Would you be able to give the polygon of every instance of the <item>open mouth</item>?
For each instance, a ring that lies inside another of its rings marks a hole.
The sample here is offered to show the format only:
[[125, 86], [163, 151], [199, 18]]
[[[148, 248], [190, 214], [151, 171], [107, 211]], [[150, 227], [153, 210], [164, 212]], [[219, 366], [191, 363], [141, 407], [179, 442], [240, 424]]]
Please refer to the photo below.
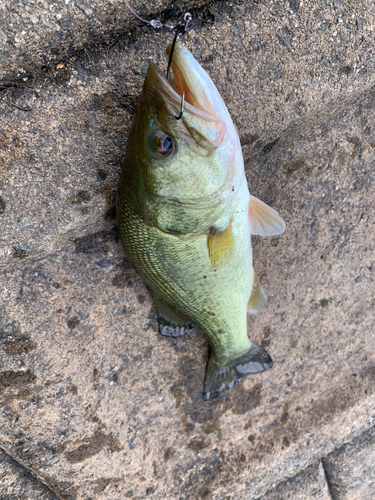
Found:
[[[215, 86], [208, 75], [186, 48], [176, 43], [171, 63], [172, 74], [167, 81], [165, 74], [155, 64], [150, 65], [147, 76], [149, 83], [163, 95], [168, 106], [176, 118], [180, 115], [181, 122], [196, 142], [205, 149], [209, 151], [217, 149], [224, 137], [226, 129], [227, 110]], [[185, 105], [183, 114], [181, 114], [181, 102], [183, 94], [185, 95]], [[171, 49], [171, 44], [167, 50], [167, 56]]]
[[[203, 90], [199, 84], [199, 80], [195, 77], [199, 76], [192, 73], [192, 69], [189, 65], [190, 60], [187, 60], [186, 56], [180, 48], [180, 46], [176, 44], [171, 63], [171, 69], [173, 76], [169, 81], [171, 86], [175, 91], [175, 92], [181, 96], [185, 93], [185, 101], [198, 109], [211, 115], [215, 116], [214, 110], [213, 110], [211, 105], [204, 100]], [[172, 45], [167, 48], [167, 55], [170, 56]]]
[[[215, 106], [218, 96], [221, 101], [221, 99], [216, 88], [207, 74], [187, 49], [177, 43], [176, 42], [171, 63], [171, 73], [168, 80], [162, 72], [158, 70], [159, 75], [163, 81], [160, 89], [165, 94], [168, 87], [173, 93], [173, 102], [177, 96], [179, 103], [184, 92], [185, 96], [185, 102], [197, 109], [214, 117], [219, 117], [216, 111]], [[167, 49], [167, 56], [169, 57], [172, 46], [171, 43]], [[159, 82], [158, 88], [161, 82]]]

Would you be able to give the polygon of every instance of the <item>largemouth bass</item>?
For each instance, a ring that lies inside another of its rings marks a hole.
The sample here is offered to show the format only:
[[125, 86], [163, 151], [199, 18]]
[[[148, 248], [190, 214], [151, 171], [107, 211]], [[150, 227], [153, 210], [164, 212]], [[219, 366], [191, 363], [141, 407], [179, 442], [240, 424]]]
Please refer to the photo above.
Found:
[[[187, 49], [176, 43], [172, 61], [173, 79], [167, 80], [155, 64], [149, 66], [127, 144], [126, 156], [120, 180], [117, 203], [118, 225], [122, 241], [129, 257], [152, 291], [158, 314], [160, 334], [172, 336], [181, 335], [197, 324], [207, 337], [210, 347], [210, 353], [204, 385], [203, 399], [208, 400], [223, 394], [233, 387], [246, 375], [261, 372], [271, 367], [273, 363], [268, 353], [250, 341], [247, 335], [247, 313], [258, 314], [266, 304], [266, 297], [253, 270], [252, 259], [251, 235], [278, 235], [284, 231], [285, 225], [277, 212], [249, 193], [238, 134], [222, 99], [212, 80]], [[183, 92], [185, 96], [185, 105], [181, 120], [179, 117]]]

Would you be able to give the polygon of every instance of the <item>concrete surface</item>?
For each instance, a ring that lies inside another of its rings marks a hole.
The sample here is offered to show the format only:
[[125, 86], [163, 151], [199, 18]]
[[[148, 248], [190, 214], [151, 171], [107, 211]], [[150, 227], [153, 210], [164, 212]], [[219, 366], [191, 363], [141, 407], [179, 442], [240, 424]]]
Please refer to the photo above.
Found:
[[[114, 200], [129, 126], [149, 61], [165, 64], [164, 51], [172, 36], [136, 22], [121, 1], [93, 2], [3, 2], [0, 29], [0, 257], [1, 274], [0, 333], [0, 498], [114, 499], [309, 499], [367, 500], [375, 496], [374, 467], [375, 388], [373, 263], [374, 257], [374, 123], [375, 91], [373, 33], [375, 8], [372, 2], [322, 1], [177, 2], [175, 11], [165, 2], [132, 2], [143, 17], [177, 21], [180, 7], [194, 13], [193, 29], [182, 39], [216, 82], [240, 132], [251, 192], [276, 208], [287, 223], [287, 232], [278, 238], [254, 238], [254, 266], [270, 301], [264, 314], [248, 320], [252, 340], [266, 347], [275, 361], [273, 370], [246, 379], [221, 399], [203, 403], [201, 397], [208, 350], [204, 336], [196, 329], [189, 337], [176, 340], [161, 337], [157, 332], [156, 313], [148, 289], [127, 262], [115, 229]], [[71, 25], [60, 24], [69, 13]]]
[[57, 498], [49, 489], [34, 477], [31, 473], [27, 471], [5, 453], [0, 450], [0, 480], [1, 488], [0, 492], [2, 500], [17, 500], [26, 498], [42, 500], [56, 500]]

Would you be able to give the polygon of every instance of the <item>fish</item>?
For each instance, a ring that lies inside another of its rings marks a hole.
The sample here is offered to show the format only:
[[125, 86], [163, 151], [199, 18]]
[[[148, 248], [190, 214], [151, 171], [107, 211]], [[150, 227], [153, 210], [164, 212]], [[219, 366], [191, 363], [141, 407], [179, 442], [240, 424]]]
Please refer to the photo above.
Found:
[[[247, 333], [247, 313], [258, 314], [266, 306], [267, 298], [253, 269], [251, 235], [270, 236], [279, 235], [285, 230], [285, 224], [276, 211], [249, 193], [239, 137], [225, 104], [209, 75], [182, 44], [176, 42], [171, 63], [172, 75], [168, 80], [155, 63], [149, 65], [127, 142], [125, 159], [120, 177], [117, 199], [117, 221], [121, 240], [129, 259], [151, 290], [157, 311], [160, 334], [174, 337], [185, 334], [197, 325], [207, 337], [210, 349], [203, 390], [203, 399], [207, 401], [222, 395], [234, 387], [247, 375], [261, 372], [272, 367], [273, 361], [268, 353], [249, 339]], [[172, 52], [171, 44], [167, 49], [167, 57]]]

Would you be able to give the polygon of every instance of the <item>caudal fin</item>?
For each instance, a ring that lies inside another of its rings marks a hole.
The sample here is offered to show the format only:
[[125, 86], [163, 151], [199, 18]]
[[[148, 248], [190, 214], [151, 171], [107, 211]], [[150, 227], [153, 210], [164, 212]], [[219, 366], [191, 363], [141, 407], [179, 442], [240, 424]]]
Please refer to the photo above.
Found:
[[218, 363], [212, 354], [208, 363], [203, 394], [203, 399], [208, 400], [213, 399], [225, 393], [230, 389], [237, 385], [246, 375], [258, 373], [266, 370], [272, 367], [273, 361], [267, 352], [259, 346], [252, 344], [251, 348], [243, 355], [233, 360], [223, 363]]

